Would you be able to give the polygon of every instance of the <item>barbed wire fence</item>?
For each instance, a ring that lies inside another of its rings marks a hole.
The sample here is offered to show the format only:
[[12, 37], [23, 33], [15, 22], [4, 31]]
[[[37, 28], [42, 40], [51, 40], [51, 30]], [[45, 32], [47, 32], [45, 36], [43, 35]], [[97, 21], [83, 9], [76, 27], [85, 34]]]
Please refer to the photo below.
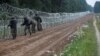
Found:
[[20, 26], [23, 21], [23, 17], [30, 14], [31, 11], [34, 17], [35, 13], [39, 14], [39, 15], [42, 19], [43, 22], [42, 23], [43, 29], [45, 29], [49, 27], [53, 27], [64, 23], [66, 22], [70, 23], [68, 22], [73, 22], [73, 21], [78, 19], [79, 18], [88, 14], [90, 13], [88, 11], [84, 12], [72, 13], [48, 13], [39, 11], [33, 10], [26, 8], [21, 9], [21, 8], [14, 7], [10, 5], [6, 4], [0, 4], [0, 39], [8, 39], [13, 38], [11, 36], [10, 29], [11, 28], [7, 27], [9, 22], [9, 18], [12, 16], [15, 16], [16, 17], [18, 22], [17, 29], [17, 34], [18, 36], [23, 35], [24, 31], [23, 29], [25, 28]]

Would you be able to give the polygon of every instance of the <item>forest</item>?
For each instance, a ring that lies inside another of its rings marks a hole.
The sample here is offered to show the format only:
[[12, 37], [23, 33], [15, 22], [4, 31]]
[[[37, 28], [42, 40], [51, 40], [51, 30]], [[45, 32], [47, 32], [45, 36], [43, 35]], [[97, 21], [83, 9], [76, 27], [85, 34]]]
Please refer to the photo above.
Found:
[[100, 13], [100, 1], [97, 1], [95, 4], [94, 9], [95, 14], [96, 13]]
[[21, 8], [28, 8], [37, 10], [41, 11], [54, 13], [59, 12], [78, 12], [87, 11], [87, 10], [91, 11], [92, 7], [91, 6], [87, 4], [86, 0], [0, 0], [0, 4], [5, 3], [7, 3], [13, 6]]

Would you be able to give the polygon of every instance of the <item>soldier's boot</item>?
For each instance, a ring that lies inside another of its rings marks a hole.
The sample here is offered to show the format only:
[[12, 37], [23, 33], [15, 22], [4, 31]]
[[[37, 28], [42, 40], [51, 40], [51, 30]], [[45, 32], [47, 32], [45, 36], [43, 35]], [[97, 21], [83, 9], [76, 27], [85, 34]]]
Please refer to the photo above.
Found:
[[32, 26], [32, 33], [35, 33], [37, 31], [35, 29], [36, 25], [34, 23]]
[[16, 34], [15, 33], [11, 36], [13, 36], [13, 40], [16, 39]]
[[30, 35], [32, 34], [30, 28], [28, 28], [28, 33], [29, 31]]
[[13, 40], [17, 39], [15, 38], [17, 37], [13, 37]]
[[29, 32], [30, 36], [32, 34], [30, 30]]
[[36, 32], [35, 29], [32, 29], [32, 33], [35, 33]]
[[27, 28], [25, 26], [24, 33], [25, 37], [26, 35]]
[[43, 29], [42, 30], [42, 25], [40, 24], [38, 24], [37, 29], [38, 27], [38, 31], [42, 31]]
[[11, 33], [12, 33], [13, 40], [16, 39], [16, 32], [17, 34], [16, 29], [11, 29]]

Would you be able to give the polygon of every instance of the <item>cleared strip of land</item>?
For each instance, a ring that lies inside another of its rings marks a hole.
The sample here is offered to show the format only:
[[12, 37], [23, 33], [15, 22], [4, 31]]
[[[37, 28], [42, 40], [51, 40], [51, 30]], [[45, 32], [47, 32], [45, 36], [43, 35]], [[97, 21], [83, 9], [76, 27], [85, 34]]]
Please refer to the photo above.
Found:
[[92, 15], [90, 14], [85, 16], [81, 18], [80, 18], [72, 23], [67, 23], [54, 27], [49, 29], [49, 28], [41, 32], [36, 32], [38, 33], [34, 34], [31, 36], [30, 37], [28, 36], [21, 38], [19, 37], [15, 40], [9, 40], [4, 42], [0, 42], [0, 56], [49, 56], [49, 54], [47, 52], [48, 50], [53, 51], [56, 53], [57, 52], [64, 47], [65, 43], [72, 38], [70, 37], [77, 29], [79, 27], [86, 22], [91, 19], [92, 19]]

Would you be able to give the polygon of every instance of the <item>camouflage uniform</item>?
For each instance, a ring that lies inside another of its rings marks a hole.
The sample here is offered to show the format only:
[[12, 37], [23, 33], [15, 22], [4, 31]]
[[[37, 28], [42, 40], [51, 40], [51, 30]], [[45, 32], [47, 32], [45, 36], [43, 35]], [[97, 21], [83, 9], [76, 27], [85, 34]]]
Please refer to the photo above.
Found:
[[36, 25], [33, 21], [32, 24], [32, 33], [35, 33], [37, 31], [35, 29]]
[[42, 19], [36, 14], [34, 18], [37, 22], [37, 29], [38, 31], [42, 31], [43, 29], [42, 30], [42, 26], [41, 22], [42, 24]]
[[29, 19], [26, 17], [24, 17], [24, 22], [20, 25], [24, 26], [25, 24], [24, 32], [25, 30], [24, 34], [25, 32], [25, 36], [26, 34], [27, 29], [31, 36], [30, 24], [31, 24]]
[[10, 27], [11, 31], [11, 32], [13, 39], [16, 39], [17, 33], [17, 22], [15, 18], [11, 18], [11, 19], [8, 26]]

